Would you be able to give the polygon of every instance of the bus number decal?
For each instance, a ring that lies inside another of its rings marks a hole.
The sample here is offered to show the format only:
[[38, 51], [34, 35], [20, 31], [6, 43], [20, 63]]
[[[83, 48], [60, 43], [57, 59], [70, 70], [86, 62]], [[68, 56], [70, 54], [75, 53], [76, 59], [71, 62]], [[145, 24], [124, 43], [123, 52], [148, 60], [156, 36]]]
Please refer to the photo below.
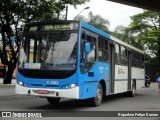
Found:
[[104, 69], [104, 67], [102, 66], [99, 67], [99, 72], [102, 73], [103, 73]]
[[47, 81], [47, 85], [58, 85], [58, 81]]

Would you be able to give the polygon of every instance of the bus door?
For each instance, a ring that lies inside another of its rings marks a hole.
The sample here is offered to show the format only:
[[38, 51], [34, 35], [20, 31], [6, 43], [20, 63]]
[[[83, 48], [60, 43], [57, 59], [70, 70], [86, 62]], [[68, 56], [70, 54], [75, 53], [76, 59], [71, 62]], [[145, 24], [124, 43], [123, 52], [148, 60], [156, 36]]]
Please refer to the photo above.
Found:
[[132, 60], [131, 56], [132, 58], [131, 51], [132, 50], [128, 50], [128, 90], [131, 90], [131, 63], [132, 65], [131, 60], [132, 62], [131, 58]]
[[115, 73], [115, 49], [114, 42], [110, 40], [109, 47], [109, 59], [110, 63], [109, 61], [110, 65], [110, 73], [109, 86], [109, 93], [114, 93], [114, 87]]

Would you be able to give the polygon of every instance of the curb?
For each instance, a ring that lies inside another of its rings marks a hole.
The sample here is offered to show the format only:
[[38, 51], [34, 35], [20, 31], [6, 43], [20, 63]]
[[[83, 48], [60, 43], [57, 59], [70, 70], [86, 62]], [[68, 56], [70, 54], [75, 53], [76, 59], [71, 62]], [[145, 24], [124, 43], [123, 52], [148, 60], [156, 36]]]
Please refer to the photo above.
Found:
[[[11, 82], [11, 84], [15, 84], [17, 80], [16, 79], [12, 79]], [[0, 84], [3, 84], [3, 80], [4, 79], [0, 78]], [[11, 85], [9, 84], [4, 84], [7, 85]]]
[[16, 79], [12, 79], [11, 84], [3, 84], [3, 79], [0, 79], [0, 86], [7, 86], [16, 85], [16, 81], [18, 81]]

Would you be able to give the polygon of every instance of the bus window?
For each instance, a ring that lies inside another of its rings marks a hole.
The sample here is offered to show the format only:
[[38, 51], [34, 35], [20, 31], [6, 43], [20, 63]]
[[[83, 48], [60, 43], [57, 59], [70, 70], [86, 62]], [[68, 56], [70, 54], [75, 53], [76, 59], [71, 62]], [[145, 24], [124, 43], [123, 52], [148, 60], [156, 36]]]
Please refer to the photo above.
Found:
[[[81, 44], [81, 73], [85, 73], [86, 72], [93, 66], [96, 60], [96, 38], [94, 38], [94, 37], [89, 35], [86, 33], [86, 37], [84, 36], [85, 34], [82, 33]], [[90, 44], [90, 53], [89, 54], [85, 53], [84, 46], [85, 42], [89, 42]]]
[[141, 54], [141, 66], [143, 69], [144, 65], [144, 60], [145, 62], [144, 56], [145, 55]]
[[116, 64], [120, 64], [120, 48], [119, 44], [115, 44], [115, 62]]
[[98, 44], [99, 48], [98, 53], [98, 60], [101, 61], [108, 61], [108, 43], [107, 39], [100, 37], [98, 39]]
[[135, 51], [131, 54], [133, 54], [132, 57], [132, 66], [135, 67], [139, 67], [140, 65], [139, 60], [139, 56], [138, 52]]
[[48, 34], [38, 34], [37, 36], [33, 34], [27, 34], [25, 38], [25, 43], [23, 47], [22, 45], [22, 49], [24, 46], [24, 51], [26, 54], [26, 58], [28, 59], [24, 62], [26, 62], [23, 67], [25, 69], [31, 69], [54, 70], [64, 69], [66, 70], [71, 69], [75, 69], [77, 52], [76, 50], [77, 48], [77, 40], [76, 42], [77, 37], [77, 33], [52, 33]]
[[[39, 62], [39, 56], [40, 58], [39, 54], [40, 50], [39, 47], [40, 49], [39, 43], [40, 45], [38, 38], [34, 35], [27, 35], [29, 36], [24, 36], [23, 38], [23, 42], [22, 40], [20, 48], [21, 50], [20, 55], [23, 55], [25, 52], [26, 58], [27, 61], [25, 62], [36, 63], [34, 62]], [[23, 49], [24, 52], [22, 52]]]
[[122, 64], [126, 65], [127, 63], [127, 49], [125, 47], [121, 46], [121, 64]]

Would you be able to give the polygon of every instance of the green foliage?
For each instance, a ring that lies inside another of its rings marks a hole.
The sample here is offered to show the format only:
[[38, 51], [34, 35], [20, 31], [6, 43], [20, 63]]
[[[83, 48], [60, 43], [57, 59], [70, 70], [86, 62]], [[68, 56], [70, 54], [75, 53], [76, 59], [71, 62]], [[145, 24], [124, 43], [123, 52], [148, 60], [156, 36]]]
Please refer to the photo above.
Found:
[[106, 32], [110, 32], [109, 31], [108, 27], [110, 23], [109, 20], [106, 19], [99, 15], [95, 15], [90, 11], [87, 18], [85, 18], [85, 17], [80, 15], [80, 16], [77, 17], [77, 20], [83, 21], [101, 30]]
[[120, 25], [118, 26], [117, 26], [113, 32], [110, 32], [111, 35], [127, 43], [130, 43], [129, 34], [127, 30], [124, 26]]
[[159, 12], [155, 12], [146, 10], [142, 13], [135, 15], [131, 17], [132, 21], [129, 26], [130, 32], [131, 30], [134, 34], [135, 33], [137, 40], [145, 45], [149, 52], [147, 53], [149, 54], [153, 57], [155, 57], [160, 63], [160, 14]]
[[75, 5], [73, 6], [84, 4], [84, 3], [90, 1], [88, 0], [33, 0], [35, 1], [31, 0], [26, 0], [25, 4], [24, 5], [24, 18], [25, 22], [41, 21], [48, 20], [59, 19], [60, 13], [62, 11], [66, 8], [66, 5]]
[[143, 44], [141, 44], [141, 43], [137, 41], [136, 36], [133, 35], [131, 31], [130, 31], [128, 27], [125, 27], [121, 25], [120, 25], [118, 26], [117, 26], [113, 32], [110, 32], [111, 35], [127, 43], [132, 45], [133, 46], [142, 50], [144, 49]]

